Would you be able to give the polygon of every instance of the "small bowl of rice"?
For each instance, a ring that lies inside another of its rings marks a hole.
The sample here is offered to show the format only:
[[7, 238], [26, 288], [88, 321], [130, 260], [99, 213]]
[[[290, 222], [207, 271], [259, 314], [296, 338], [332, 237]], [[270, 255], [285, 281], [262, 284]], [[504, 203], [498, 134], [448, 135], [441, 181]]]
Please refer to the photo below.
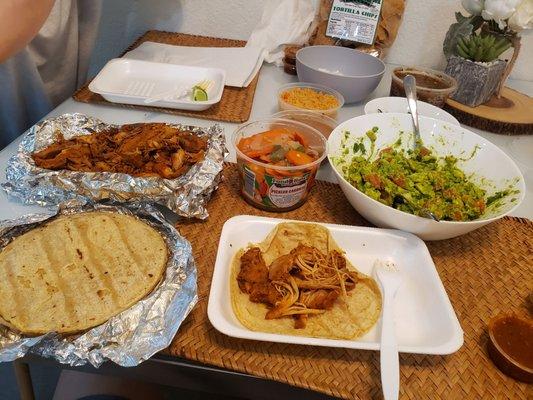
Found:
[[303, 110], [310, 111], [322, 114], [332, 118], [336, 118], [338, 111], [344, 104], [344, 97], [340, 93], [333, 89], [320, 85], [311, 83], [299, 82], [297, 83], [292, 83], [281, 86], [278, 93], [278, 102], [280, 111], [298, 110]]

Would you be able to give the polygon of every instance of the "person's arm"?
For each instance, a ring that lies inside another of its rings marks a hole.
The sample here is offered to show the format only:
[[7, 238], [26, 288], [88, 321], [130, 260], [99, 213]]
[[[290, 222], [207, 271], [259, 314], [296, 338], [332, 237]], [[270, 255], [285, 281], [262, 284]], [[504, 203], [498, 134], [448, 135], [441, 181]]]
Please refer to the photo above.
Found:
[[35, 37], [46, 20], [53, 6], [55, 0], [0, 0], [0, 64], [22, 49]]

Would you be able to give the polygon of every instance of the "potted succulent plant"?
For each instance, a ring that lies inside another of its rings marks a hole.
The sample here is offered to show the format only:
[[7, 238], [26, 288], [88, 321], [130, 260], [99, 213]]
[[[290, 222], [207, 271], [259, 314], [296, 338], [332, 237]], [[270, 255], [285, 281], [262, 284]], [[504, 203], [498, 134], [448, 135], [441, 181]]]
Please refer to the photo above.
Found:
[[[512, 69], [520, 51], [520, 34], [523, 29], [533, 29], [533, 0], [462, 0], [462, 5], [470, 15], [464, 17], [460, 12], [456, 13], [457, 22], [451, 25], [447, 33], [443, 47], [445, 55], [448, 61], [445, 72], [455, 78], [458, 83], [458, 90], [452, 95], [453, 99], [468, 106], [475, 107], [488, 101], [495, 92], [499, 96], [506, 80]], [[513, 46], [513, 54], [509, 62], [499, 59], [502, 53]]]

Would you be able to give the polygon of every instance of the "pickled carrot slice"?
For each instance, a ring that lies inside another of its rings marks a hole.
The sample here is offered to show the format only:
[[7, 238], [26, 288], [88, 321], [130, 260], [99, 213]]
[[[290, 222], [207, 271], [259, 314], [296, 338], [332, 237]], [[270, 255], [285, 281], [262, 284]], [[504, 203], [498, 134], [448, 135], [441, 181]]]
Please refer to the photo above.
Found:
[[[246, 138], [242, 138], [237, 145], [239, 150], [249, 157], [254, 158], [260, 158], [263, 162], [271, 163], [269, 155], [274, 151], [276, 146], [284, 146], [291, 141], [300, 143], [301, 145], [305, 147], [307, 143], [304, 137], [300, 133], [283, 128], [276, 128], [271, 130], [265, 131]], [[307, 163], [305, 156], [312, 161], [310, 157], [303, 153], [300, 153], [305, 157], [300, 161], [302, 164], [291, 162], [294, 165], [303, 165]]]
[[299, 166], [308, 164], [312, 163], [315, 159], [304, 153], [299, 151], [293, 150], [291, 150], [286, 153], [285, 158], [293, 165]]

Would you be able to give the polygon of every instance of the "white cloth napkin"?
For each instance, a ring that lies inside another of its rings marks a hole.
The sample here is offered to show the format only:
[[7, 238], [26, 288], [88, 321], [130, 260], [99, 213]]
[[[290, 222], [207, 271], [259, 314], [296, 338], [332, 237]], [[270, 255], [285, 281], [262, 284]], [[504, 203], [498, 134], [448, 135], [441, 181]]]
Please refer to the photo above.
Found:
[[164, 44], [153, 42], [144, 42], [139, 46], [125, 54], [124, 58], [141, 60], [180, 65], [205, 67], [222, 69], [226, 71], [226, 85], [238, 87], [246, 87], [253, 79], [261, 67], [263, 60], [263, 54], [262, 49], [254, 46], [244, 47], [201, 47], [179, 46]]
[[282, 59], [284, 55], [284, 46], [288, 44], [301, 45], [305, 44], [315, 27], [315, 16], [318, 2], [315, 0], [270, 0], [265, 2], [264, 8], [261, 21], [251, 34], [246, 46], [254, 48], [263, 48], [265, 53], [264, 60], [269, 63], [274, 63], [279, 66], [283, 64]]

